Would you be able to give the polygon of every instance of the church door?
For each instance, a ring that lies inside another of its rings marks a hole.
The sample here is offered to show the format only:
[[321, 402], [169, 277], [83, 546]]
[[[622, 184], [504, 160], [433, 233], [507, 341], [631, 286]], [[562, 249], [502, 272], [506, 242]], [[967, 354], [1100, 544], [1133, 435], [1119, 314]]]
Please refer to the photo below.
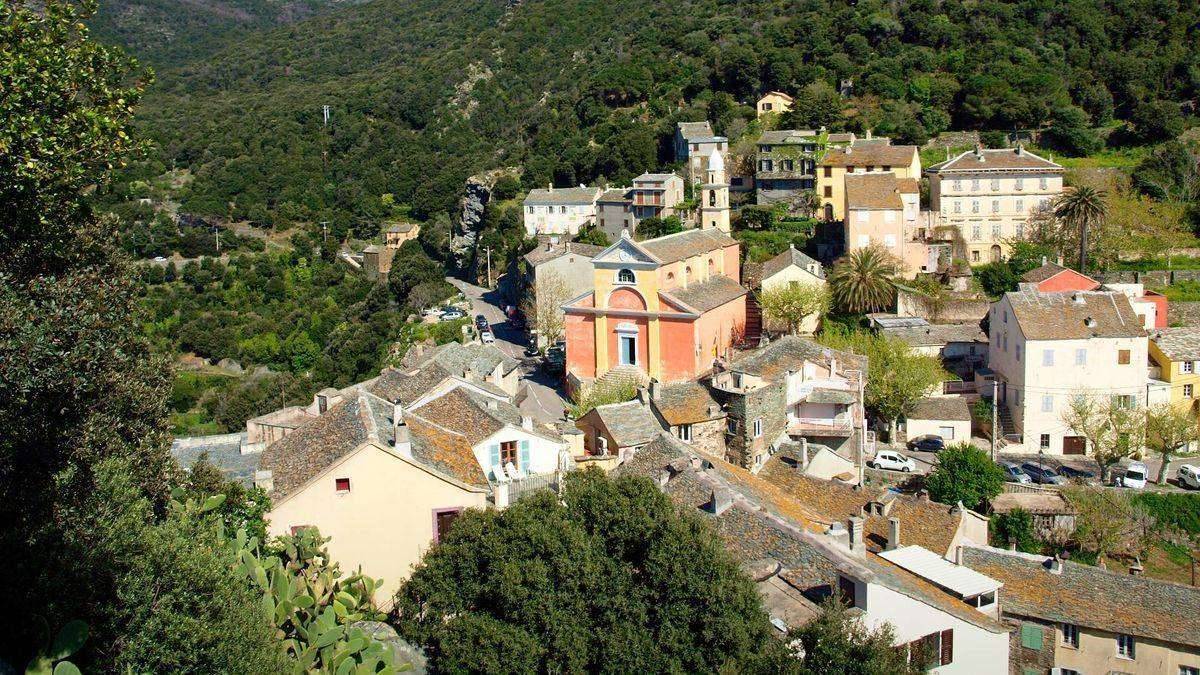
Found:
[[633, 336], [620, 335], [619, 337], [620, 349], [619, 347], [621, 365], [636, 365], [636, 338]]

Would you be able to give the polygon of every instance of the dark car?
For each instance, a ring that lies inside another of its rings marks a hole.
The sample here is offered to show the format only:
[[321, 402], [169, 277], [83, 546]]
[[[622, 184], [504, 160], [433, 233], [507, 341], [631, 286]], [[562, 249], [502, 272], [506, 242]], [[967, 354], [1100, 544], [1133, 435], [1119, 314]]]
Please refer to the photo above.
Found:
[[488, 325], [488, 321], [483, 314], [477, 314], [474, 319], [476, 326], [482, 330], [484, 328]]
[[925, 435], [910, 440], [907, 445], [908, 449], [912, 450], [930, 452], [940, 452], [946, 448], [944, 442], [941, 437], [934, 435]]
[[552, 374], [562, 373], [565, 368], [565, 361], [566, 359], [565, 350], [556, 345], [547, 349], [545, 363], [546, 371]]
[[524, 352], [524, 356], [529, 357], [535, 357], [539, 355], [539, 350], [536, 344], [531, 343], [525, 347]]
[[1096, 478], [1096, 474], [1089, 470], [1077, 468], [1065, 464], [1058, 467], [1057, 471], [1059, 475], [1067, 479], [1084, 480], [1091, 480]]
[[1029, 476], [1033, 483], [1056, 485], [1065, 483], [1065, 479], [1061, 476], [1051, 467], [1047, 465], [1031, 462], [1027, 462], [1021, 465], [1022, 471]]

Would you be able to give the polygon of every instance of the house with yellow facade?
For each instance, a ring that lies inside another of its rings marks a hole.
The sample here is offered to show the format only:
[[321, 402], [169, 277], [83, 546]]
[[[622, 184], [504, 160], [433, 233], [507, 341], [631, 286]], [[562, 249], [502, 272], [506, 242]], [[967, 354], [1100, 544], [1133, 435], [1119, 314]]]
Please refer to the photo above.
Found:
[[1193, 327], [1157, 329], [1151, 333], [1148, 354], [1154, 368], [1159, 370], [1155, 378], [1168, 384], [1169, 402], [1196, 414], [1197, 408], [1195, 403], [1200, 385], [1200, 330]]
[[756, 106], [757, 112], [757, 116], [761, 117], [765, 114], [789, 112], [792, 108], [794, 103], [794, 98], [786, 93], [777, 91], [769, 91], [762, 96], [757, 102]]
[[823, 217], [827, 221], [839, 221], [845, 218], [845, 182], [847, 174], [882, 172], [893, 172], [897, 179], [921, 179], [921, 164], [917, 147], [912, 145], [894, 146], [879, 139], [855, 141], [849, 146], [829, 150], [818, 164], [817, 179], [817, 190], [821, 201]]

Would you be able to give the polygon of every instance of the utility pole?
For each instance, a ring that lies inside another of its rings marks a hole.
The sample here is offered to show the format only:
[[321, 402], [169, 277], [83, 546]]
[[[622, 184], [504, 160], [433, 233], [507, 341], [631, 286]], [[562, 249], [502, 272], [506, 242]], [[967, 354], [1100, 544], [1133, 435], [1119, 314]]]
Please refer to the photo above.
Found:
[[999, 432], [998, 417], [998, 381], [993, 378], [992, 415], [991, 452], [991, 457], [994, 463], [997, 458], [997, 437]]
[[[857, 477], [859, 486], [863, 485], [865, 469], [866, 437], [865, 423], [864, 392], [863, 371], [858, 369], [847, 369], [842, 373], [847, 376], [853, 373], [857, 376], [858, 414], [858, 429], [851, 429], [858, 439], [857, 460]], [[853, 420], [855, 416], [853, 414], [851, 418]]]
[[213, 228], [215, 239], [216, 248], [216, 252], [219, 257], [220, 254], [220, 247], [219, 230], [218, 226], [214, 223]]

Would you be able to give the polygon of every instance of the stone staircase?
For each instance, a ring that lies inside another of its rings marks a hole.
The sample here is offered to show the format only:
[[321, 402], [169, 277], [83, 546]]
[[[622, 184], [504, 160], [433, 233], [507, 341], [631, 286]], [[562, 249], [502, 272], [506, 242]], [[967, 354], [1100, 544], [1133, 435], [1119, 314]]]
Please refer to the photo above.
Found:
[[1000, 403], [997, 407], [997, 424], [999, 428], [995, 431], [998, 441], [997, 445], [1000, 446], [1004, 445], [1008, 436], [1016, 434], [1016, 429], [1011, 412], [1007, 406]]
[[746, 319], [744, 335], [744, 343], [748, 345], [756, 346], [760, 341], [762, 334], [762, 311], [755, 295], [751, 293], [747, 295], [746, 304]]
[[603, 390], [620, 388], [625, 386], [640, 387], [648, 386], [649, 376], [636, 366], [628, 365], [621, 365], [610, 370], [594, 381], [589, 388]]

